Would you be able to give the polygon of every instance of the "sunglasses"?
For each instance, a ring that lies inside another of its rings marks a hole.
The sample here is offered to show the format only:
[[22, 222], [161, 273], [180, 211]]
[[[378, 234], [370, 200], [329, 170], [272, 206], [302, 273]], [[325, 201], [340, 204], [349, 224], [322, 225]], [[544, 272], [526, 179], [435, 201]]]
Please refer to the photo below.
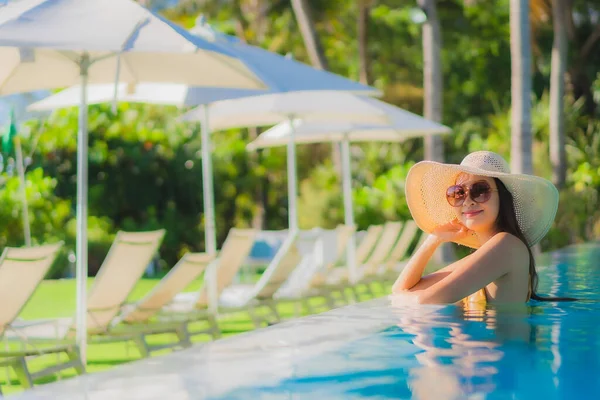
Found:
[[479, 181], [473, 183], [469, 186], [463, 185], [454, 185], [449, 187], [446, 192], [446, 197], [449, 204], [454, 207], [458, 207], [462, 206], [467, 197], [470, 196], [473, 201], [477, 203], [486, 203], [491, 197], [492, 192], [497, 191], [497, 189], [493, 189], [487, 181]]

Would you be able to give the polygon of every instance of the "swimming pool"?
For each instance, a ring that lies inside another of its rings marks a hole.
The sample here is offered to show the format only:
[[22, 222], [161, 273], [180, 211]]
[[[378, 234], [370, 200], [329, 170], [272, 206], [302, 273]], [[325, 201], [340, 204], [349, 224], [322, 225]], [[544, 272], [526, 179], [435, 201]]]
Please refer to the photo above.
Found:
[[570, 295], [584, 300], [576, 303], [533, 303], [522, 307], [502, 307], [465, 310], [456, 306], [434, 306], [392, 307], [387, 297], [284, 323], [164, 356], [124, 365], [108, 371], [46, 385], [10, 398], [21, 399], [202, 399], [380, 399], [397, 398], [452, 399], [464, 398], [481, 399], [534, 399], [597, 398], [600, 390], [600, 325], [596, 319], [600, 317], [599, 295], [600, 281], [600, 244], [586, 244], [543, 255], [539, 260], [540, 294]]

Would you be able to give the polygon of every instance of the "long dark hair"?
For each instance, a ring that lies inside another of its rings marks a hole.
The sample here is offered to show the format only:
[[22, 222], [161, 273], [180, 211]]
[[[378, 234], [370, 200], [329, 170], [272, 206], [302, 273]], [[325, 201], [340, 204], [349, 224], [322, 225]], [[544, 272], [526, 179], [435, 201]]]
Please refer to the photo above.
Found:
[[499, 198], [499, 211], [496, 224], [499, 231], [509, 233], [515, 236], [525, 244], [529, 254], [529, 284], [530, 298], [539, 301], [574, 301], [577, 299], [565, 297], [540, 297], [537, 293], [538, 278], [535, 266], [535, 260], [529, 243], [518, 224], [514, 205], [513, 196], [500, 179], [494, 178], [498, 190]]

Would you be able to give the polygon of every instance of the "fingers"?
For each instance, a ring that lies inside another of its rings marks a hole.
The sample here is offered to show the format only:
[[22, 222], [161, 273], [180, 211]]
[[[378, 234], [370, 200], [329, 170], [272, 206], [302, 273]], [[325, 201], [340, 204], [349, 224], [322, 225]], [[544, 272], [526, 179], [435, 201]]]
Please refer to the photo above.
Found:
[[461, 236], [468, 234], [470, 230], [456, 218], [451, 221], [450, 221], [449, 225], [457, 231], [454, 231], [458, 234], [461, 234]]

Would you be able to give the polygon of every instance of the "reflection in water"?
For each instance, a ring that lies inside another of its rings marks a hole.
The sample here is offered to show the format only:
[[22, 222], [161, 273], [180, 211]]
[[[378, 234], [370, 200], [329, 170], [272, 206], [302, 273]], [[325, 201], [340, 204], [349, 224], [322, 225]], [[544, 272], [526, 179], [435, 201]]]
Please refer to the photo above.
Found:
[[420, 365], [410, 370], [410, 387], [415, 398], [462, 398], [477, 394], [489, 398], [518, 397], [575, 398], [585, 393], [596, 396], [600, 387], [596, 378], [600, 371], [600, 327], [593, 320], [600, 315], [600, 305], [595, 301], [586, 301], [586, 298], [597, 299], [600, 286], [599, 250], [597, 246], [581, 246], [548, 255], [549, 262], [541, 274], [539, 292], [554, 296], [574, 296], [582, 300], [575, 303], [532, 302], [526, 305], [491, 305], [471, 304], [467, 307], [447, 306], [431, 309], [396, 306], [395, 312], [399, 317], [398, 328], [413, 335], [412, 343], [423, 351], [415, 356]]
[[523, 347], [530, 344], [532, 327], [528, 321], [530, 308], [526, 305], [517, 305], [505, 306], [501, 308], [472, 303], [466, 306], [443, 306], [433, 310], [421, 307], [409, 309], [400, 307], [395, 310], [400, 315], [397, 326], [405, 332], [413, 334], [412, 343], [423, 350], [415, 356], [420, 365], [409, 370], [410, 384], [414, 397], [423, 399], [446, 398], [462, 398], [476, 393], [481, 394], [491, 393], [497, 390], [499, 367], [506, 355], [505, 343]]

